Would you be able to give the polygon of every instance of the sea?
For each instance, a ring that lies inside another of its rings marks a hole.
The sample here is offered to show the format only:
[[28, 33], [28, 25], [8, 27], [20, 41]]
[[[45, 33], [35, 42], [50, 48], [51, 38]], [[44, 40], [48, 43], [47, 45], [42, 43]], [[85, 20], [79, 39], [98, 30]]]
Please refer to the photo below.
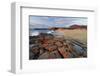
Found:
[[32, 36], [36, 36], [40, 34], [41, 33], [53, 34], [55, 31], [47, 29], [30, 29], [29, 31], [29, 35]]

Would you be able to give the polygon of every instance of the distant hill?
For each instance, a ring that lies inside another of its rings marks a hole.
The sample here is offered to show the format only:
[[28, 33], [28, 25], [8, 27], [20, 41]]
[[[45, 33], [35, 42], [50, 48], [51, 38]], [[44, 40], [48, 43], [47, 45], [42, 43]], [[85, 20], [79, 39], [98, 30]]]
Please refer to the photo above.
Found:
[[68, 27], [53, 27], [49, 29], [54, 30], [55, 30], [62, 29], [60, 30], [67, 29], [87, 29], [87, 26], [85, 25], [79, 25], [76, 24], [72, 25]]
[[68, 28], [77, 29], [87, 29], [87, 26], [85, 25], [79, 25], [76, 24], [72, 25]]

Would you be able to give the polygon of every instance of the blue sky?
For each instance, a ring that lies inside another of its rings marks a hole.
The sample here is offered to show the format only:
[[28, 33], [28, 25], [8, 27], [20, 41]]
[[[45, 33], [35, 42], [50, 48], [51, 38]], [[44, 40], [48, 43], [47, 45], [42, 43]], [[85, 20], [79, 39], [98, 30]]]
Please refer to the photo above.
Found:
[[29, 16], [29, 22], [30, 28], [41, 28], [45, 27], [43, 28], [52, 27], [68, 27], [74, 24], [83, 25], [87, 25], [87, 18], [85, 17], [62, 17], [48, 16]]

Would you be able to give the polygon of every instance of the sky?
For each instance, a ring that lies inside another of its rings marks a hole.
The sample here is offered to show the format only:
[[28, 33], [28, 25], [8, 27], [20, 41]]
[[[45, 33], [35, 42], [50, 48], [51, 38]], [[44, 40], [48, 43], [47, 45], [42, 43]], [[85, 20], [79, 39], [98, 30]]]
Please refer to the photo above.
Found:
[[56, 16], [58, 17], [54, 16], [35, 16], [31, 15], [30, 17], [29, 15], [29, 26], [31, 29], [34, 28], [41, 28], [45, 27], [43, 28], [54, 27], [68, 27], [74, 24], [83, 25], [87, 25], [87, 18], [85, 17], [60, 17]]

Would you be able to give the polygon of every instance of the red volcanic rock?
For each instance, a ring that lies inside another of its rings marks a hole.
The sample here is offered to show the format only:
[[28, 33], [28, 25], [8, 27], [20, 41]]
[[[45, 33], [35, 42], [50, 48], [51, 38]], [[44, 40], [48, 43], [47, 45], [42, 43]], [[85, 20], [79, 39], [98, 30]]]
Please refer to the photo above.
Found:
[[63, 44], [59, 41], [58, 41], [54, 44], [57, 45], [59, 47], [63, 46]]
[[60, 53], [64, 58], [68, 58], [70, 55], [70, 53], [68, 52], [66, 52], [66, 47], [61, 47], [59, 48], [58, 49], [58, 50]]

